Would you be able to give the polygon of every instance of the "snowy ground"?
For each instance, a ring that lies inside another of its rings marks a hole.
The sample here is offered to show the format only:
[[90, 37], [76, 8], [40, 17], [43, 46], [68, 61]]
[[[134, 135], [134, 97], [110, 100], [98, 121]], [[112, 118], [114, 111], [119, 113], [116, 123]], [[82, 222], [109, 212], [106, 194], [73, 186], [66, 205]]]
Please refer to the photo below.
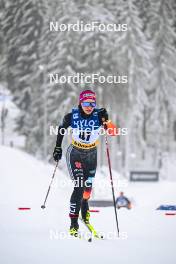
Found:
[[[165, 216], [164, 212], [154, 210], [161, 204], [176, 204], [176, 182], [168, 182], [164, 181], [157, 183], [129, 183], [125, 188], [125, 193], [132, 198], [134, 202], [134, 206], [132, 210], [120, 209], [118, 213], [120, 232], [120, 238], [110, 239], [116, 229], [113, 208], [100, 208], [100, 213], [92, 213], [91, 218], [94, 225], [97, 229], [105, 233], [108, 238], [103, 241], [96, 240], [91, 243], [77, 239], [72, 239], [66, 234], [69, 227], [68, 209], [69, 207], [69, 199], [72, 188], [67, 176], [58, 169], [55, 181], [45, 211], [40, 208], [46, 193], [54, 167], [50, 165], [46, 165], [27, 154], [15, 149], [0, 146], [0, 207], [1, 211], [0, 224], [0, 245], [1, 243], [0, 263], [4, 264], [21, 263], [29, 264], [70, 263], [82, 263], [86, 264], [95, 263], [127, 263], [154, 264], [176, 263], [176, 254], [175, 250], [176, 236], [176, 216]], [[31, 207], [31, 211], [20, 211], [17, 207]], [[110, 191], [105, 188], [104, 198], [109, 198]], [[101, 174], [99, 173], [95, 176], [101, 178]], [[80, 224], [80, 229], [84, 230], [84, 227]], [[63, 235], [68, 237], [65, 239], [61, 239]], [[65, 182], [70, 186], [63, 186]]]

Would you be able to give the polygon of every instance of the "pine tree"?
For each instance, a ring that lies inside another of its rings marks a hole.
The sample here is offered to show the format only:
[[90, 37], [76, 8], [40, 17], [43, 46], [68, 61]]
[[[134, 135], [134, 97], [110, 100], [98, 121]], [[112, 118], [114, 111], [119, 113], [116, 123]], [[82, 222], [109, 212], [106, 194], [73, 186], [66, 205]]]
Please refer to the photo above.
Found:
[[149, 31], [148, 35], [149, 35], [153, 43], [154, 50], [153, 55], [153, 67], [151, 73], [151, 80], [150, 85], [152, 90], [154, 91], [151, 96], [153, 113], [150, 119], [150, 124], [155, 124], [155, 128], [151, 125], [151, 129], [152, 135], [157, 134], [157, 141], [155, 141], [155, 146], [157, 151], [159, 152], [165, 149], [169, 148], [169, 142], [170, 134], [172, 127], [174, 114], [176, 110], [175, 106], [176, 104], [175, 75], [176, 55], [176, 49], [174, 45], [176, 38], [176, 34], [174, 26], [174, 21], [175, 15], [174, 8], [174, 1], [151, 1], [150, 18]]
[[29, 134], [31, 129], [29, 120], [31, 117], [31, 95], [33, 83], [33, 74], [35, 71], [35, 62], [38, 58], [38, 39], [40, 34], [40, 30], [42, 22], [41, 16], [39, 15], [37, 3], [32, 0], [22, 1], [24, 0], [15, 0], [12, 2], [8, 0], [5, 4], [5, 10], [2, 24], [3, 31], [5, 38], [7, 53], [6, 51], [7, 57], [6, 59], [7, 63], [7, 80], [9, 89], [13, 92], [14, 101], [21, 110], [21, 114], [17, 122], [18, 124], [17, 129], [19, 132], [27, 137]]

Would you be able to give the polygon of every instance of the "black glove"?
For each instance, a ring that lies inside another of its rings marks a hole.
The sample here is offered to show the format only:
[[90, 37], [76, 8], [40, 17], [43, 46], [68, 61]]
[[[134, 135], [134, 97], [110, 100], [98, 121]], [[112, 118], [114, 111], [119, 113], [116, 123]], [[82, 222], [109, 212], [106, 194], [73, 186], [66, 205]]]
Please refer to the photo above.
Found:
[[62, 158], [62, 148], [60, 147], [55, 147], [53, 154], [53, 157], [56, 162]]
[[99, 111], [99, 117], [102, 123], [102, 117], [106, 122], [108, 119], [108, 114], [106, 109], [104, 108], [100, 108]]

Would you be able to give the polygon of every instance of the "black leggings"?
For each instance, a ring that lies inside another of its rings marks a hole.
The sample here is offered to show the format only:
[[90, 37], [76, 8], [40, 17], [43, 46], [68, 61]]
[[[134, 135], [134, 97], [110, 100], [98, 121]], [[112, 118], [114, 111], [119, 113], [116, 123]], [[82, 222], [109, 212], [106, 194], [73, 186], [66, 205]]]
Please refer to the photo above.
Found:
[[71, 177], [74, 182], [74, 189], [70, 199], [70, 212], [69, 216], [72, 218], [77, 218], [79, 215], [80, 207], [81, 209], [83, 219], [84, 218], [86, 214], [87, 210], [89, 210], [88, 201], [92, 188], [92, 183], [93, 179], [95, 176], [97, 164], [97, 148], [89, 149], [90, 150], [84, 149], [79, 149], [75, 147], [72, 145], [70, 145], [67, 150], [66, 156], [69, 173]]

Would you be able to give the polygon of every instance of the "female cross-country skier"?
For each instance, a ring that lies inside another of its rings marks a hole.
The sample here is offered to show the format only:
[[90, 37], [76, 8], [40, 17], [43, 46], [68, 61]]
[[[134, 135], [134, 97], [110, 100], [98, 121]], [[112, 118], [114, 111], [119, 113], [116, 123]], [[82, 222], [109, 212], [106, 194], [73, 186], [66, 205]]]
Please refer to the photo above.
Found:
[[105, 129], [113, 127], [113, 125], [108, 119], [108, 114], [105, 108], [96, 109], [96, 94], [90, 90], [86, 90], [81, 92], [79, 98], [79, 103], [78, 107], [72, 109], [72, 112], [66, 114], [61, 125], [59, 126], [56, 144], [53, 154], [54, 160], [57, 161], [61, 159], [62, 155], [62, 148], [61, 146], [63, 138], [63, 129], [72, 128], [72, 141], [70, 145], [67, 150], [66, 157], [68, 170], [71, 177], [74, 182], [74, 189], [71, 196], [70, 201], [70, 209], [69, 216], [71, 220], [70, 234], [74, 236], [78, 236], [78, 220], [80, 209], [81, 211], [81, 216], [85, 223], [89, 223], [90, 214], [89, 211], [88, 199], [90, 198], [92, 187], [93, 180], [95, 176], [97, 164], [97, 150], [98, 140], [100, 129], [103, 125], [107, 127]]

